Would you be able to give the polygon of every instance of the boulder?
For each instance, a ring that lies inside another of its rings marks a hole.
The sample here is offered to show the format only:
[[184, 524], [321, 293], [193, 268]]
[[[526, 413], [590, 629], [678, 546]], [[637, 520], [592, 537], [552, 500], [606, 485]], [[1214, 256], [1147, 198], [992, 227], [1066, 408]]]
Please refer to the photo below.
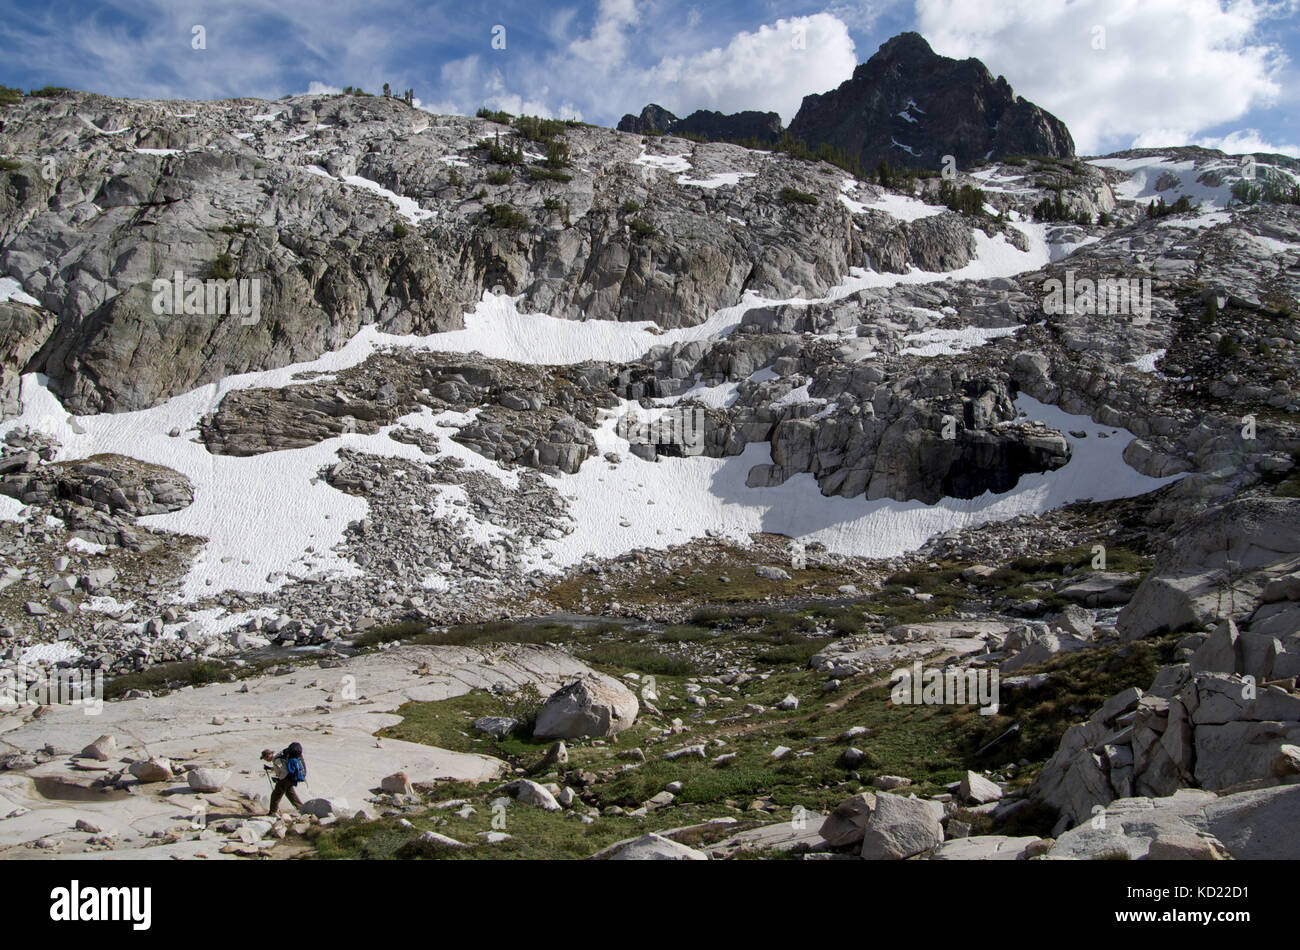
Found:
[[342, 798], [314, 798], [305, 802], [300, 810], [302, 814], [312, 815], [318, 818], [327, 818], [332, 816], [345, 817], [350, 814], [347, 800]]
[[481, 717], [474, 722], [473, 726], [476, 730], [498, 739], [503, 738], [515, 730], [519, 724], [518, 720], [509, 717], [499, 716]]
[[1070, 584], [1058, 591], [1060, 596], [1086, 607], [1105, 607], [1126, 604], [1134, 597], [1134, 588], [1140, 578], [1138, 574], [1122, 573], [1096, 572], [1083, 579]]
[[943, 830], [935, 810], [927, 803], [918, 799], [908, 798], [881, 791], [875, 797], [875, 805], [865, 826], [861, 854], [863, 859], [905, 859], [934, 849], [943, 843]]
[[191, 789], [200, 792], [211, 793], [220, 791], [230, 779], [231, 775], [230, 770], [215, 768], [196, 768], [189, 771], [186, 776], [187, 783]]
[[1261, 600], [1265, 603], [1273, 603], [1283, 601], [1295, 601], [1300, 600], [1300, 572], [1292, 572], [1292, 573], [1273, 579], [1266, 584], [1261, 595]]
[[1150, 860], [1222, 860], [1224, 855], [1213, 839], [1199, 835], [1184, 833], [1160, 834], [1151, 841], [1146, 857]]
[[639, 710], [637, 696], [613, 678], [599, 674], [589, 674], [557, 691], [549, 697], [538, 714], [533, 734], [537, 738], [551, 738], [568, 739], [614, 735], [634, 724]]
[[152, 758], [147, 760], [138, 760], [130, 764], [129, 769], [130, 774], [136, 778], [142, 783], [155, 783], [168, 781], [173, 778], [173, 772], [169, 761], [161, 758]]
[[820, 825], [819, 834], [831, 847], [841, 847], [858, 843], [863, 840], [866, 825], [877, 797], [873, 793], [865, 792], [854, 795], [838, 804]]
[[1300, 860], [1300, 840], [1294, 832], [1300, 819], [1300, 785], [1284, 785], [1230, 794], [1210, 803], [1204, 809], [1206, 828], [1233, 858], [1239, 860]]
[[380, 785], [381, 792], [396, 795], [414, 795], [414, 789], [408, 776], [403, 770], [382, 778]]
[[[1239, 499], [1208, 510], [1184, 527], [1169, 543], [1118, 618], [1117, 625], [1122, 637], [1131, 640], [1203, 624], [1249, 608], [1275, 580], [1295, 572], [1300, 550], [1300, 499], [1277, 497]], [[1233, 589], [1225, 591], [1227, 581]]]
[[958, 797], [964, 802], [972, 804], [985, 804], [1001, 799], [1003, 795], [1002, 789], [994, 782], [972, 771], [967, 770], [958, 786]]
[[111, 735], [102, 735], [80, 752], [81, 757], [94, 759], [98, 761], [107, 761], [117, 752], [117, 743], [115, 737]]
[[1091, 645], [1089, 641], [1063, 633], [1049, 632], [1036, 637], [1020, 652], [999, 664], [999, 672], [1004, 673], [1014, 673], [1024, 668], [1042, 663], [1059, 654], [1073, 653], [1086, 648]]
[[515, 797], [521, 803], [540, 808], [546, 811], [560, 811], [562, 807], [551, 792], [539, 783], [526, 779], [519, 779], [505, 785], [503, 790]]
[[1049, 857], [1087, 860], [1120, 858], [1134, 860], [1145, 857], [1153, 840], [1166, 835], [1197, 835], [1207, 831], [1206, 806], [1216, 801], [1215, 793], [1191, 789], [1181, 789], [1171, 796], [1159, 798], [1128, 798], [1114, 801], [1082, 823], [1060, 835], [1049, 853]]
[[639, 837], [618, 842], [592, 855], [591, 859], [604, 860], [708, 860], [707, 854], [657, 834], [650, 833]]

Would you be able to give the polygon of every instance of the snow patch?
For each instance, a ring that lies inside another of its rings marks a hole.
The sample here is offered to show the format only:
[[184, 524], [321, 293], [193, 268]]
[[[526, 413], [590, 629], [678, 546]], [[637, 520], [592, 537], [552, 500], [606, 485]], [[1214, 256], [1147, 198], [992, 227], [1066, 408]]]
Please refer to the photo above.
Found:
[[23, 291], [22, 286], [16, 279], [8, 277], [0, 278], [0, 302], [12, 301], [39, 307], [39, 301]]

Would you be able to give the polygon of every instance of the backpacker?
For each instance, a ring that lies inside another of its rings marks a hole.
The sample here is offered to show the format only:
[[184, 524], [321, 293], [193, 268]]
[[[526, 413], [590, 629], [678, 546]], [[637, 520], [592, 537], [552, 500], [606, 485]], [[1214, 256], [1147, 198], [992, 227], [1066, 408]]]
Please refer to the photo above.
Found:
[[287, 774], [294, 785], [305, 782], [307, 777], [307, 773], [301, 743], [294, 742], [284, 750], [283, 754]]

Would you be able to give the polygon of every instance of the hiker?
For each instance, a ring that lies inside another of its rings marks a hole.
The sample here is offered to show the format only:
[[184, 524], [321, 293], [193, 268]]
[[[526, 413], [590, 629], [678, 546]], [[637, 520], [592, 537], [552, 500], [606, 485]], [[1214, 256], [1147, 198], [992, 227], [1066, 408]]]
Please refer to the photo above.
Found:
[[306, 780], [306, 770], [301, 743], [293, 742], [284, 751], [278, 754], [269, 749], [263, 750], [261, 757], [266, 764], [263, 769], [273, 781], [273, 788], [270, 799], [269, 815], [274, 817], [277, 813], [281, 799], [287, 795], [291, 803], [300, 811], [303, 804], [295, 790], [294, 786]]

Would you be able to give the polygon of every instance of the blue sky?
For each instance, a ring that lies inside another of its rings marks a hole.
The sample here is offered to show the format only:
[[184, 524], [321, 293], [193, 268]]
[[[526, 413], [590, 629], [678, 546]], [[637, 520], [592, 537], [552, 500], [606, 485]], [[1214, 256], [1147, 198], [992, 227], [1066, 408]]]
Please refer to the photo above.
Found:
[[[894, 33], [917, 29], [945, 56], [977, 56], [1022, 94], [1065, 120], [1084, 154], [1131, 147], [1199, 143], [1234, 151], [1264, 149], [1300, 155], [1300, 19], [1296, 0], [884, 0], [880, 2], [713, 2], [709, 0], [591, 0], [587, 2], [454, 2], [298, 0], [138, 0], [119, 2], [0, 0], [0, 83], [26, 89], [51, 83], [120, 96], [171, 98], [268, 97], [355, 85], [376, 92], [386, 80], [396, 91], [410, 87], [422, 106], [439, 112], [471, 112], [480, 105], [609, 123], [653, 100], [682, 115], [697, 108], [775, 110], [789, 123], [803, 95], [834, 88]], [[205, 48], [195, 49], [195, 27], [201, 27]]]

